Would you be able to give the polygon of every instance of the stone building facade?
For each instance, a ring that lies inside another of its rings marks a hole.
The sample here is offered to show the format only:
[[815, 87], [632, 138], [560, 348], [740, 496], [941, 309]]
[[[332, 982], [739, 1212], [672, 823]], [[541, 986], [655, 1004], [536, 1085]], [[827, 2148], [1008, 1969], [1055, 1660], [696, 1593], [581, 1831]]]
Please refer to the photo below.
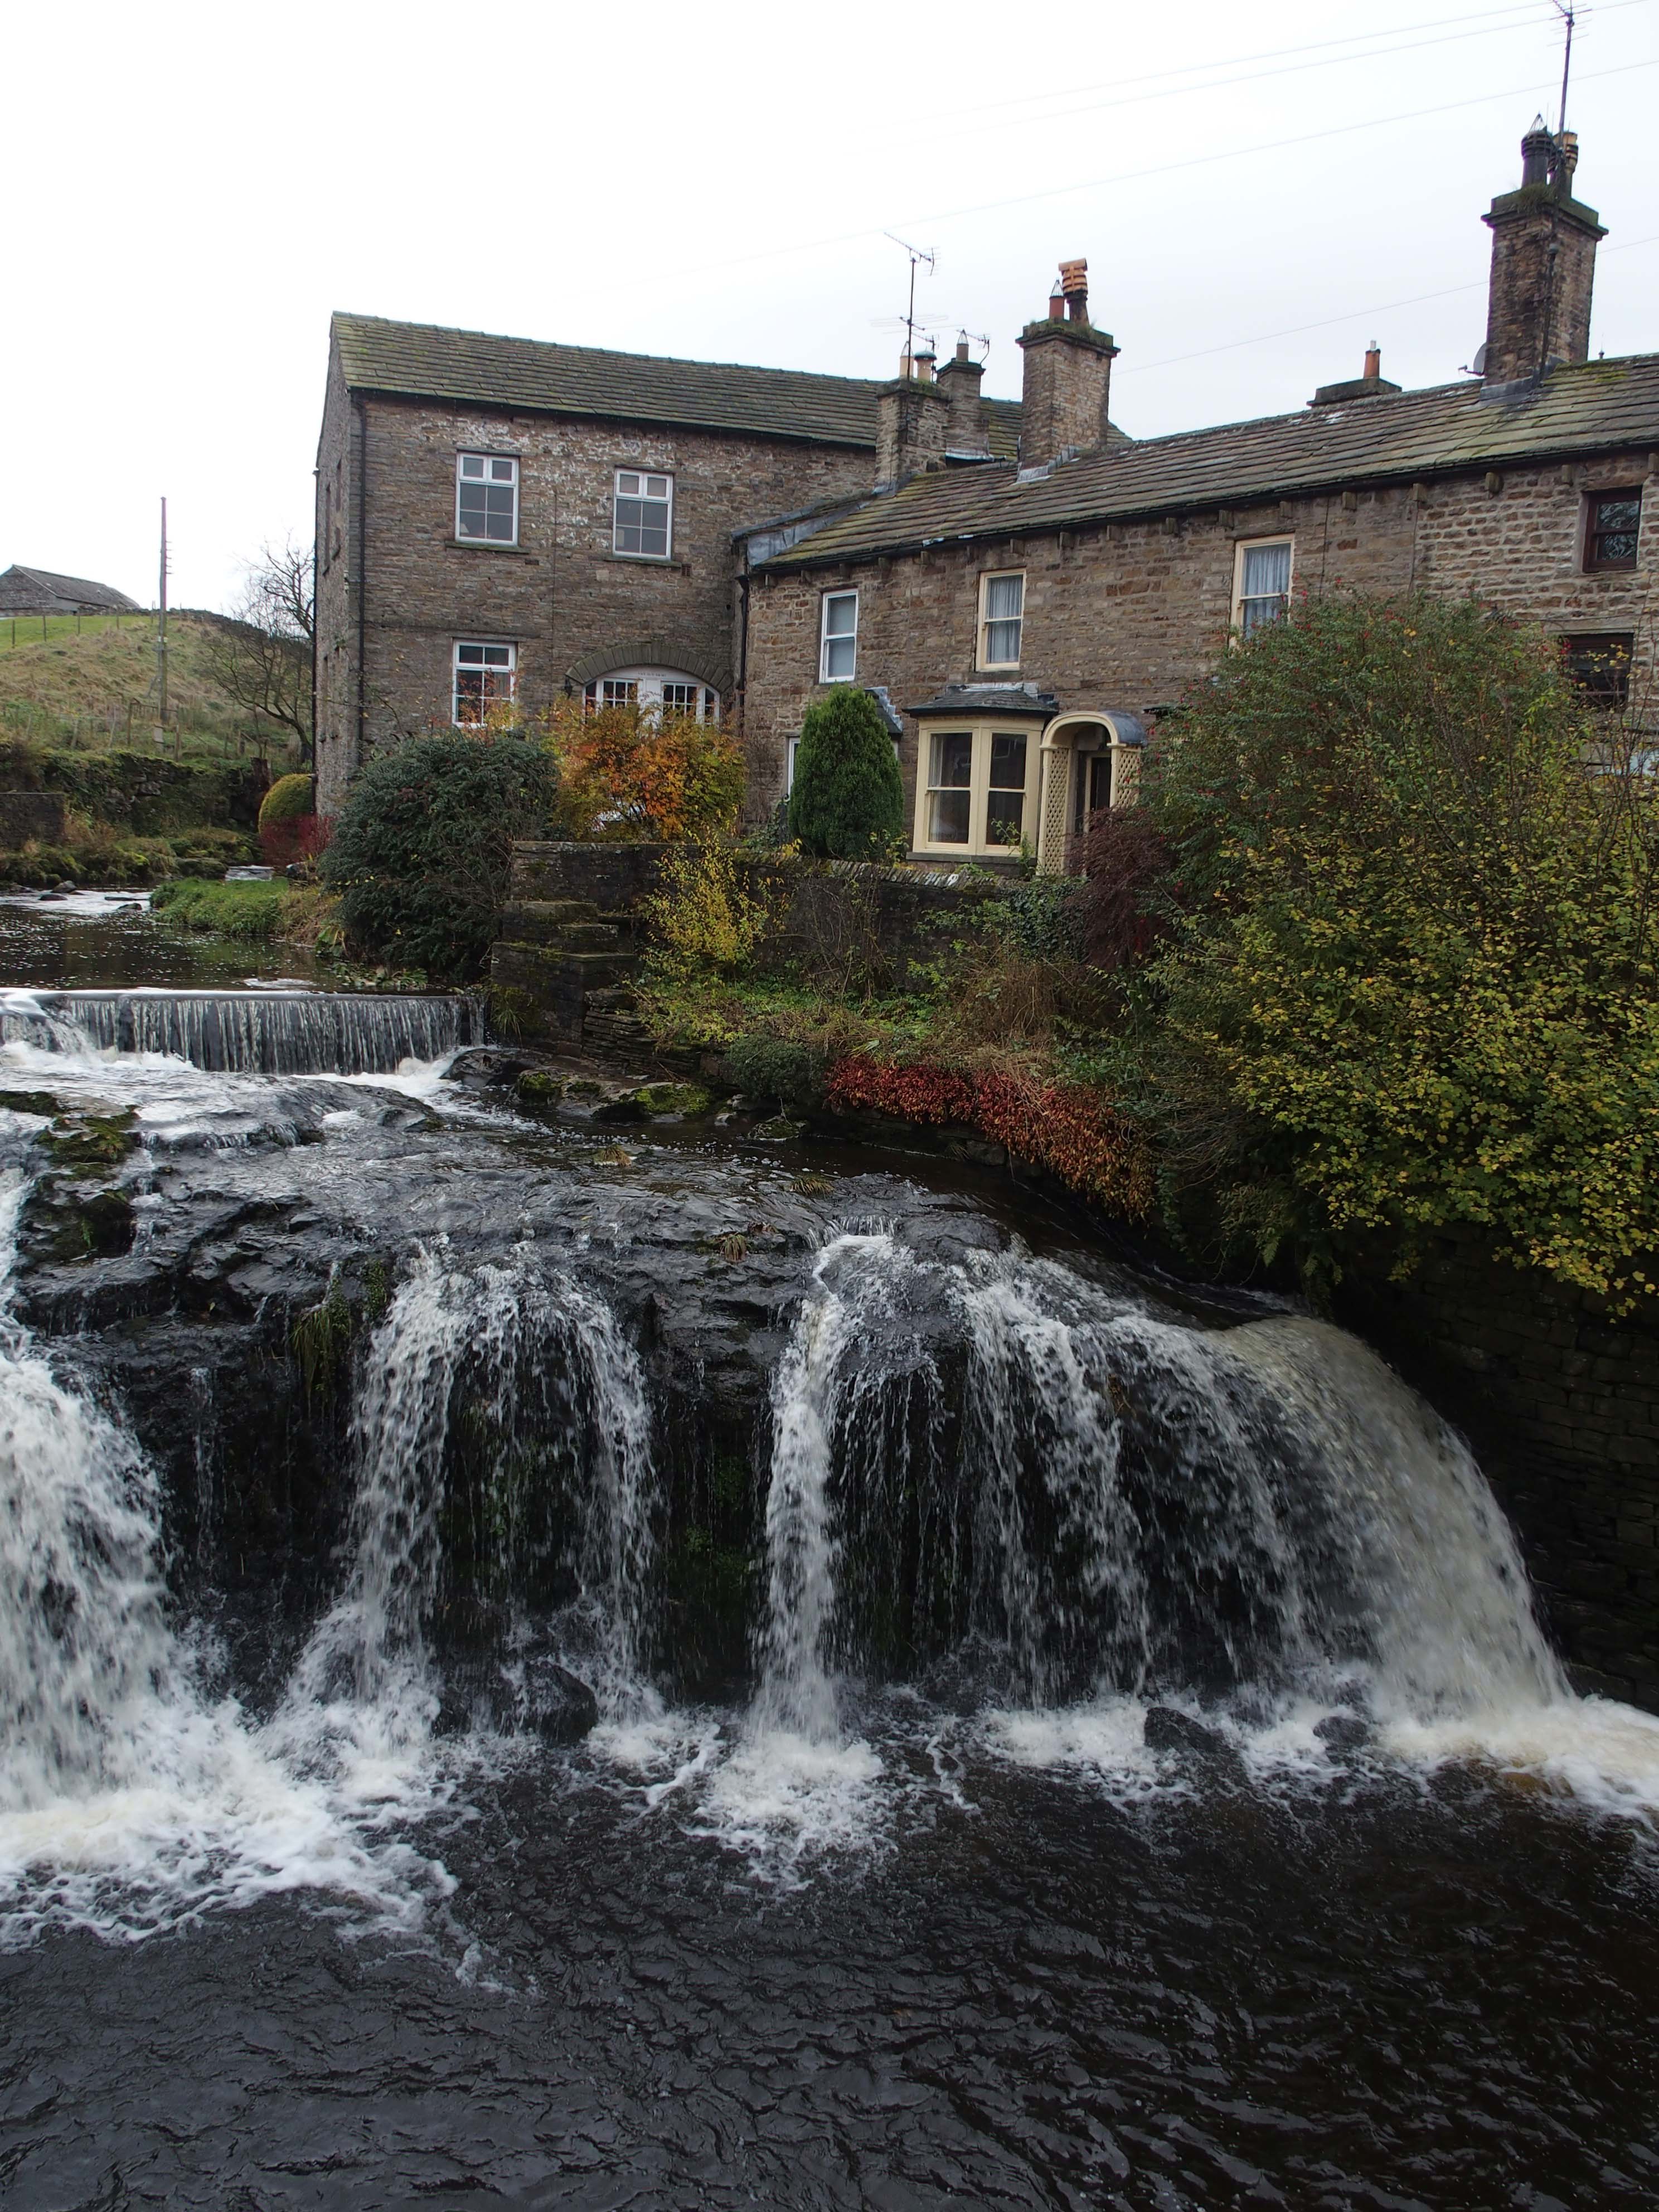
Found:
[[1599, 219], [1571, 193], [1577, 147], [1535, 125], [1523, 143], [1523, 185], [1492, 203], [1492, 273], [1483, 376], [1410, 393], [1383, 380], [1375, 350], [1358, 379], [1322, 388], [1299, 414], [1136, 442], [1111, 434], [1107, 416], [1114, 340], [1090, 322], [1084, 264], [1065, 264], [1046, 316], [1026, 328], [1022, 448], [1016, 462], [962, 459], [921, 447], [886, 489], [776, 546], [762, 532], [749, 540], [741, 684], [753, 811], [763, 816], [786, 790], [802, 714], [831, 678], [875, 686], [902, 717], [898, 739], [915, 858], [995, 857], [1022, 837], [1054, 867], [1092, 809], [1130, 796], [1145, 732], [1241, 631], [1284, 611], [1297, 596], [1345, 590], [1469, 593], [1553, 630], [1598, 700], [1651, 720], [1656, 710], [1655, 618], [1659, 613], [1659, 356], [1589, 360], [1589, 306]]
[[[786, 538], [804, 515], [837, 512], [866, 494], [875, 478], [879, 387], [857, 380], [653, 359], [336, 315], [317, 466], [317, 750], [319, 809], [332, 813], [370, 747], [471, 718], [508, 690], [532, 713], [560, 693], [589, 688], [705, 713], [731, 712], [736, 594], [732, 533], [764, 519]], [[1016, 410], [991, 410], [993, 435], [1012, 454]]]

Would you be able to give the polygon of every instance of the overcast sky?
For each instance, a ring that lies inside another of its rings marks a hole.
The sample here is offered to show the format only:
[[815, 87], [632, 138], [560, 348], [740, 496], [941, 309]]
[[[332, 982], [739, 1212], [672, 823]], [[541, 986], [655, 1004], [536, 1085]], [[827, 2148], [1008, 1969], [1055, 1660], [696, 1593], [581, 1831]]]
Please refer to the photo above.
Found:
[[[1519, 182], [1518, 139], [1537, 108], [1557, 116], [1562, 33], [1552, 0], [1271, 0], [1249, 9], [1208, 0], [864, 4], [91, 4], [17, 12], [5, 32], [5, 316], [0, 323], [0, 568], [15, 560], [106, 580], [153, 603], [157, 497], [169, 496], [175, 605], [227, 605], [260, 541], [311, 533], [313, 466], [331, 308], [630, 349], [879, 376], [895, 372], [908, 264], [889, 230], [937, 254], [918, 286], [919, 313], [947, 349], [961, 327], [989, 339], [987, 392], [1018, 396], [1019, 326], [1042, 310], [1060, 258], [1088, 256], [1093, 318], [1117, 337], [1112, 413], [1133, 436], [1298, 408], [1318, 383], [1359, 374], [1366, 341], [1381, 340], [1384, 374], [1410, 386], [1454, 378], [1483, 337], [1490, 198]], [[1610, 228], [1597, 270], [1593, 351], [1659, 349], [1659, 0], [1601, 0], [1578, 22], [1569, 118], [1583, 143], [1577, 188]]]

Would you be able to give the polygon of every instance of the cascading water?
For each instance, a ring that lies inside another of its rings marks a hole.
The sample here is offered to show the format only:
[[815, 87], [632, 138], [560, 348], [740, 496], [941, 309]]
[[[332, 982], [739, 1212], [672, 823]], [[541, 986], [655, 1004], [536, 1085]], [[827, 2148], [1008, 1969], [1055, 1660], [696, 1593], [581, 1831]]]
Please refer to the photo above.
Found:
[[[649, 1413], [638, 1360], [606, 1304], [567, 1276], [543, 1273], [523, 1249], [510, 1266], [458, 1269], [441, 1250], [423, 1253], [367, 1347], [352, 1431], [359, 1469], [347, 1584], [301, 1656], [281, 1720], [286, 1734], [302, 1743], [319, 1711], [349, 1709], [351, 1734], [404, 1743], [422, 1735], [437, 1706], [428, 1635], [447, 1577], [452, 1601], [496, 1638], [528, 1586], [551, 1598], [612, 1709], [635, 1695], [644, 1667], [654, 1498]], [[452, 1531], [447, 1547], [440, 1527], [447, 1511]]]
[[278, 990], [220, 992], [10, 992], [0, 994], [0, 1044], [16, 1042], [56, 1052], [154, 1054], [180, 1059], [204, 1071], [274, 1075], [390, 1073], [405, 1060], [431, 1061], [483, 1038], [483, 1011], [465, 996], [407, 996]]

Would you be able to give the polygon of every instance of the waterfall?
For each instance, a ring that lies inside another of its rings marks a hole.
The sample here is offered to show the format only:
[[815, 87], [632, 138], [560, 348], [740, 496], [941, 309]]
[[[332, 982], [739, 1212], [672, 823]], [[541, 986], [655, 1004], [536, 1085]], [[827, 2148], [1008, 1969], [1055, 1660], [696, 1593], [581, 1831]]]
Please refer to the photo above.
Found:
[[357, 1474], [347, 1584], [301, 1656], [285, 1705], [285, 1728], [304, 1737], [319, 1710], [349, 1704], [374, 1731], [400, 1742], [422, 1735], [437, 1705], [428, 1634], [440, 1606], [494, 1638], [526, 1589], [556, 1601], [577, 1642], [596, 1660], [610, 1698], [624, 1698], [645, 1665], [655, 1497], [649, 1414], [639, 1361], [605, 1303], [565, 1275], [542, 1273], [526, 1249], [507, 1266], [458, 1269], [441, 1249], [423, 1253], [366, 1347], [352, 1431]]
[[833, 1492], [848, 1480], [860, 1482], [858, 1517], [882, 1534], [858, 1561], [866, 1602], [870, 1581], [892, 1583], [902, 1554], [894, 1516], [902, 1514], [911, 1469], [912, 1423], [894, 1418], [896, 1384], [902, 1400], [919, 1376], [930, 1399], [938, 1393], [938, 1370], [906, 1318], [907, 1294], [926, 1278], [909, 1254], [887, 1232], [842, 1234], [822, 1251], [772, 1381], [772, 1469], [766, 1506], [767, 1608], [758, 1642], [762, 1678], [755, 1711], [763, 1723], [823, 1742], [833, 1739], [838, 1728], [835, 1676], [837, 1651], [846, 1647], [852, 1609], [841, 1589], [847, 1502]]
[[178, 1691], [185, 1668], [167, 1625], [158, 1560], [159, 1510], [153, 1471], [129, 1437], [98, 1407], [60, 1385], [9, 1309], [9, 1279], [26, 1183], [14, 1170], [0, 1184], [0, 1804], [11, 1812], [38, 1812], [62, 1794], [132, 1784], [148, 1766], [147, 1727], [156, 1698]]
[[[1139, 1297], [1094, 1285], [1067, 1267], [1018, 1255], [942, 1262], [914, 1260], [886, 1237], [844, 1237], [825, 1249], [775, 1376], [760, 1720], [828, 1740], [836, 1729], [836, 1673], [880, 1674], [887, 1656], [869, 1632], [868, 1562], [904, 1553], [915, 1594], [907, 1632], [913, 1662], [949, 1648], [978, 1650], [1016, 1700], [1040, 1706], [1097, 1694], [1261, 1695], [1363, 1681], [1378, 1708], [1426, 1718], [1561, 1698], [1566, 1684], [1539, 1629], [1512, 1534], [1462, 1442], [1372, 1353], [1336, 1328], [1291, 1317], [1211, 1331], [1152, 1315]], [[960, 1388], [942, 1385], [927, 1315], [949, 1308], [966, 1362]], [[927, 1376], [926, 1456], [906, 1446], [919, 1373]]]
[[204, 1070], [262, 1074], [389, 1074], [405, 1060], [432, 1060], [483, 1037], [482, 1007], [465, 996], [403, 996], [300, 991], [182, 992], [139, 991], [7, 992], [0, 1001], [0, 1043], [17, 1042], [61, 1053], [149, 1053], [182, 1059]]

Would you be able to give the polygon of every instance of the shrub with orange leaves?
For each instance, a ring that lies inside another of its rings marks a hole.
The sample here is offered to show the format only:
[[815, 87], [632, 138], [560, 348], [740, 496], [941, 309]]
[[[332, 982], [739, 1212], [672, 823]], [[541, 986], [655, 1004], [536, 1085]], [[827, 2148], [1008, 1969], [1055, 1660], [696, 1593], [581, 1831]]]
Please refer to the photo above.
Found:
[[1050, 1171], [1066, 1184], [1127, 1218], [1145, 1219], [1153, 1210], [1155, 1187], [1152, 1155], [1144, 1135], [1091, 1087], [1003, 1068], [954, 1068], [927, 1062], [893, 1063], [858, 1053], [835, 1061], [826, 1077], [826, 1100], [834, 1111], [866, 1111], [921, 1124], [964, 1126], [1006, 1146], [1011, 1155]]
[[726, 834], [734, 826], [744, 793], [744, 766], [741, 749], [729, 731], [712, 721], [641, 709], [633, 705], [592, 708], [574, 698], [559, 701], [546, 718], [543, 739], [560, 761], [559, 827], [565, 835], [580, 839], [644, 838], [674, 842]]

